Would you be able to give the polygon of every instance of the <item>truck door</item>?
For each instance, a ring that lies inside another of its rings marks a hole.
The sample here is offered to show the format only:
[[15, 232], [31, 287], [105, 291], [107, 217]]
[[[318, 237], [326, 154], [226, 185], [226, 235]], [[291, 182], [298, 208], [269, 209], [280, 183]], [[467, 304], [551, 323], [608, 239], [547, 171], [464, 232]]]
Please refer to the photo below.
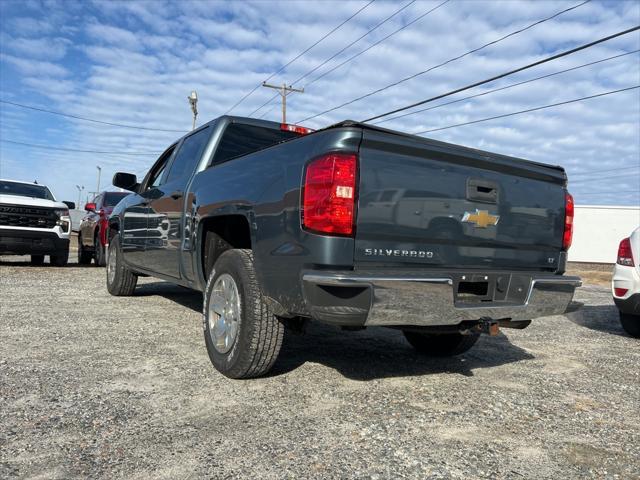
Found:
[[123, 213], [123, 221], [121, 242], [123, 255], [127, 262], [135, 265], [146, 266], [145, 251], [146, 238], [148, 230], [149, 202], [158, 192], [158, 188], [166, 172], [166, 166], [175, 148], [174, 144], [158, 159], [141, 183], [138, 193], [127, 201], [127, 205]]
[[175, 278], [180, 278], [179, 253], [183, 239], [184, 223], [183, 212], [187, 186], [196, 169], [211, 133], [211, 127], [205, 127], [193, 133], [187, 137], [179, 144], [166, 173], [162, 181], [150, 199], [148, 205], [149, 209], [145, 250], [145, 267], [152, 271]]

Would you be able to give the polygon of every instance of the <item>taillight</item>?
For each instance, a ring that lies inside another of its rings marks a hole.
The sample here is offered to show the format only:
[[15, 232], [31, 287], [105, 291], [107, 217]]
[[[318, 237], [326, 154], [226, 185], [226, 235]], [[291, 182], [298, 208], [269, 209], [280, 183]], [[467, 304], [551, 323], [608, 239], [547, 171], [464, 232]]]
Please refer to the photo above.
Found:
[[629, 238], [625, 238], [620, 242], [617, 257], [617, 264], [625, 266], [635, 266], [630, 240]]
[[356, 154], [335, 152], [319, 157], [309, 163], [306, 169], [303, 186], [301, 213], [303, 227], [314, 232], [338, 235], [352, 235], [354, 230], [354, 223], [356, 194], [357, 158]]
[[624, 297], [628, 291], [628, 289], [624, 288], [614, 288], [614, 295], [617, 297]]
[[279, 128], [283, 131], [288, 131], [298, 133], [304, 135], [308, 134], [313, 132], [315, 130], [297, 125], [288, 124], [282, 123]]
[[573, 230], [574, 210], [574, 201], [572, 196], [567, 192], [565, 192], [565, 213], [564, 228], [562, 249], [566, 251], [569, 249], [572, 243]]

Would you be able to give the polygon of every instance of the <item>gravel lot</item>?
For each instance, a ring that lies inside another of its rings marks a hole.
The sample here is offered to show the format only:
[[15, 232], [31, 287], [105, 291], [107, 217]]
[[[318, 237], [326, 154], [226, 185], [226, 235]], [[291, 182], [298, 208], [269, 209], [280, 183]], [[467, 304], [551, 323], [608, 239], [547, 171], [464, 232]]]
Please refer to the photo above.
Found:
[[576, 299], [587, 304], [580, 313], [541, 319], [524, 331], [506, 330], [497, 337], [483, 337], [467, 355], [449, 360], [429, 360], [414, 353], [398, 332], [378, 328], [361, 332], [346, 332], [315, 324], [305, 336], [289, 336], [271, 377], [247, 381], [229, 381], [212, 369], [205, 351], [200, 316], [201, 294], [150, 279], [142, 279], [135, 298], [113, 298], [106, 293], [104, 269], [71, 265], [66, 268], [32, 267], [16, 258], [0, 263], [0, 478], [324, 478], [507, 478], [511, 479], [610, 478], [640, 478], [640, 341], [624, 336], [606, 286], [583, 287]]

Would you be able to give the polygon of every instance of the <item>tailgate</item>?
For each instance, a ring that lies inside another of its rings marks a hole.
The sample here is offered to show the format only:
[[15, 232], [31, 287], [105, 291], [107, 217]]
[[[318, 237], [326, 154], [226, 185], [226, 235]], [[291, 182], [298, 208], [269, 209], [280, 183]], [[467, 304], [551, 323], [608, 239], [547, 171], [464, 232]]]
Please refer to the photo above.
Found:
[[564, 223], [565, 172], [559, 168], [420, 138], [365, 128], [359, 154], [359, 192], [356, 230], [355, 261], [361, 266], [381, 262], [389, 264], [445, 266], [449, 268], [493, 268], [557, 270], [560, 260]]

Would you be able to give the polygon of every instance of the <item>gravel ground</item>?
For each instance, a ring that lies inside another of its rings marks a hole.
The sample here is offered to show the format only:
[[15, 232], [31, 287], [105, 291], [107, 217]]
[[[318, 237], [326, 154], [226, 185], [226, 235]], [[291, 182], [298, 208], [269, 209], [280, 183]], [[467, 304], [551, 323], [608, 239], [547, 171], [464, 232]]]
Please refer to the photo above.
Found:
[[587, 305], [577, 314], [540, 319], [524, 331], [508, 330], [496, 337], [483, 337], [466, 356], [445, 360], [430, 360], [415, 354], [398, 332], [383, 329], [349, 332], [314, 324], [305, 336], [288, 336], [272, 375], [251, 381], [230, 381], [214, 371], [205, 352], [200, 316], [201, 294], [145, 278], [133, 298], [115, 298], [106, 294], [104, 269], [71, 265], [67, 268], [31, 267], [14, 259], [0, 263], [0, 478], [379, 478], [464, 479], [469, 478], [548, 479], [571, 478], [640, 478], [640, 342], [622, 333], [607, 287], [585, 286], [576, 297]]

